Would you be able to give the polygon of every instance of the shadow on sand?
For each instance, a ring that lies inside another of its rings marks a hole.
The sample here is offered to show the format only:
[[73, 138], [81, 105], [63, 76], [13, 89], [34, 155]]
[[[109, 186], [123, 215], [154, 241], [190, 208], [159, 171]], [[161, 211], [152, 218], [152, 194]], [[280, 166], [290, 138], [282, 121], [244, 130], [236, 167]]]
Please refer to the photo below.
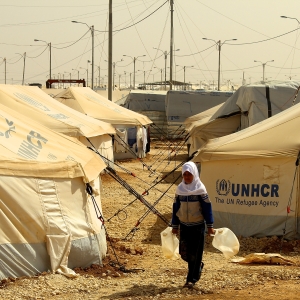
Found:
[[142, 297], [149, 296], [147, 297], [154, 296], [164, 293], [173, 293], [182, 288], [180, 287], [158, 287], [154, 284], [142, 285], [142, 283], [140, 284], [134, 284], [132, 287], [125, 291], [121, 292], [112, 293], [112, 294], [106, 296], [102, 296], [101, 299], [125, 299], [128, 297]]

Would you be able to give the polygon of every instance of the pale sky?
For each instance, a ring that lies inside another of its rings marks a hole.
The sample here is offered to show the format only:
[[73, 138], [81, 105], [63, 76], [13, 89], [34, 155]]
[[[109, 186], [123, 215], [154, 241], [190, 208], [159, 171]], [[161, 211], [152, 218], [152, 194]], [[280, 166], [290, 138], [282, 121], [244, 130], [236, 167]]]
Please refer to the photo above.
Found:
[[[300, 80], [300, 51], [298, 23], [299, 0], [174, 0], [174, 49], [181, 49], [175, 52], [173, 80], [184, 81], [184, 65], [186, 82], [196, 83], [209, 82], [217, 84], [218, 72], [218, 51], [213, 41], [203, 40], [205, 38], [223, 42], [226, 40], [237, 39], [237, 41], [226, 41], [221, 47], [221, 85], [232, 84], [241, 84], [243, 75], [247, 83], [261, 81], [263, 74], [263, 64], [265, 63], [265, 79], [276, 80]], [[80, 78], [86, 78], [86, 69], [89, 68], [89, 81], [91, 77], [91, 67], [87, 62], [91, 57], [92, 41], [88, 26], [95, 26], [95, 81], [99, 76], [99, 65], [101, 81], [107, 84], [108, 37], [108, 0], [54, 0], [50, 1], [32, 0], [0, 0], [0, 83], [4, 83], [4, 57], [7, 61], [7, 84], [21, 84], [24, 64], [23, 55], [26, 51], [25, 68], [25, 83], [39, 82], [44, 84], [49, 75], [49, 50], [44, 42], [34, 42], [34, 38], [52, 43], [52, 77], [64, 74], [65, 79], [71, 77], [77, 80], [78, 70]], [[145, 82], [160, 81], [165, 64], [163, 52], [170, 50], [170, 9], [169, 2], [165, 0], [113, 0], [113, 60], [116, 64], [115, 73], [115, 83], [129, 84], [130, 78], [129, 74], [134, 72], [132, 58], [123, 55], [134, 57], [142, 56], [136, 62], [136, 83], [143, 83], [145, 74]], [[72, 20], [88, 24], [73, 24]], [[280, 18], [284, 15], [295, 19]], [[169, 77], [169, 68], [167, 68], [167, 80]], [[169, 66], [169, 54], [166, 66]], [[156, 51], [153, 47], [161, 49]]]

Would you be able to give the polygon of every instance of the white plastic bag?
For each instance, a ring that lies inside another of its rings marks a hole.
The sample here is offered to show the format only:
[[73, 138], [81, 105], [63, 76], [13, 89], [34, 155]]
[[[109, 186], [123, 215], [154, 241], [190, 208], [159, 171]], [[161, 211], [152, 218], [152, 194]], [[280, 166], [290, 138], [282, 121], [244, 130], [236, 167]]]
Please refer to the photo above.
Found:
[[179, 241], [176, 235], [172, 234], [172, 229], [171, 227], [167, 227], [164, 231], [161, 232], [161, 239], [163, 256], [168, 259], [172, 259], [174, 260], [179, 258], [180, 257], [179, 252]]
[[226, 259], [230, 259], [231, 258], [239, 252], [239, 249], [240, 245], [238, 240], [234, 233], [229, 229], [227, 228], [218, 228], [220, 229], [215, 229], [215, 234], [213, 239], [212, 244], [215, 248], [221, 251], [224, 255]]

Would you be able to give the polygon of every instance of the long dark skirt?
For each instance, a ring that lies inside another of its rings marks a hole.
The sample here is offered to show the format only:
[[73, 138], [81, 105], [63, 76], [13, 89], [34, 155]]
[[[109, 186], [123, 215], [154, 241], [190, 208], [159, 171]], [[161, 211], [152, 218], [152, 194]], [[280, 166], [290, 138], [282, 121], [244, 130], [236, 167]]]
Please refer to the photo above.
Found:
[[203, 224], [192, 226], [187, 226], [183, 224], [180, 224], [180, 237], [179, 252], [182, 259], [188, 263], [188, 267], [187, 282], [196, 283], [200, 279], [203, 266], [202, 259], [204, 247], [205, 235], [205, 224]]

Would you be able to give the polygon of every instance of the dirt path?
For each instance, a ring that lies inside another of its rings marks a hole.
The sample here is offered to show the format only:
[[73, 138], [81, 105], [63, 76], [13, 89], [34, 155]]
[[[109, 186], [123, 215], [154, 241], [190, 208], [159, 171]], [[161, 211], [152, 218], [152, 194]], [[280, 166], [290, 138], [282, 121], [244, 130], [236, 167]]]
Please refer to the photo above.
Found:
[[[242, 265], [226, 260], [222, 254], [211, 246], [212, 237], [207, 237], [205, 246], [204, 259], [205, 266], [202, 277], [195, 290], [181, 289], [184, 284], [187, 266], [181, 259], [173, 261], [162, 258], [160, 242], [160, 232], [166, 228], [166, 224], [152, 212], [148, 214], [148, 209], [139, 201], [109, 176], [103, 175], [102, 205], [108, 233], [115, 251], [110, 246], [108, 257], [104, 260], [104, 267], [95, 265], [85, 269], [75, 269], [81, 276], [73, 280], [57, 274], [45, 273], [31, 278], [11, 279], [2, 281], [0, 285], [0, 299], [6, 300], [37, 299], [147, 299], [221, 299], [242, 299], [246, 300], [259, 299], [299, 299], [300, 268], [295, 265]], [[157, 173], [151, 175], [147, 169], [137, 160], [121, 162], [120, 165], [134, 173], [136, 177], [129, 175], [124, 171], [116, 168], [117, 173], [141, 194], [151, 186], [187, 157], [184, 151], [170, 160], [168, 164], [154, 155], [163, 149], [152, 147], [151, 153], [142, 161], [147, 165], [155, 169]], [[240, 251], [237, 256], [242, 257], [251, 253], [279, 253], [281, 242], [277, 237], [264, 238], [260, 239], [239, 237], [240, 245]], [[150, 203], [154, 203], [170, 186], [180, 173], [179, 169], [150, 191], [145, 197]], [[300, 261], [299, 257], [300, 245], [299, 241], [291, 241], [282, 243], [282, 255], [293, 261], [298, 265]], [[175, 188], [174, 184], [155, 207], [169, 220], [171, 216], [171, 209]], [[125, 266], [125, 271], [117, 267], [112, 267], [109, 263], [118, 261]], [[142, 222], [139, 226], [135, 226], [138, 221]]]

